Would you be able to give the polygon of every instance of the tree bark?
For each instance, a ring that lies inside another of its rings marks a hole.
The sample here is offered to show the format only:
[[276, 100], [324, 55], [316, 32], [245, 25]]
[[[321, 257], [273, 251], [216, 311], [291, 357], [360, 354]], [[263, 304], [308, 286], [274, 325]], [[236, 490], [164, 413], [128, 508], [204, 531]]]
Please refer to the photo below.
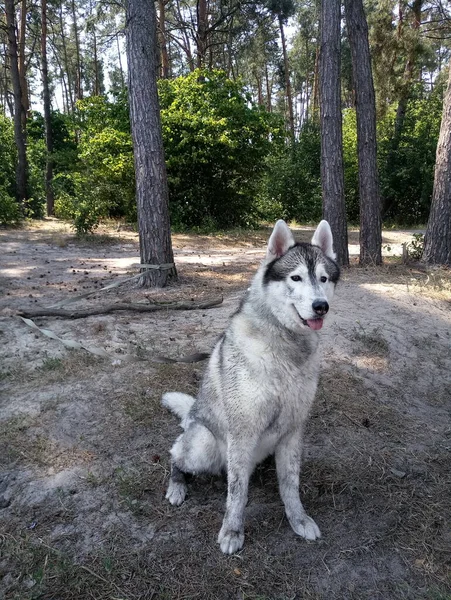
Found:
[[281, 39], [284, 63], [285, 79], [286, 96], [287, 100], [289, 128], [292, 140], [295, 141], [295, 128], [292, 95], [291, 85], [290, 74], [287, 50], [284, 30], [283, 23], [283, 18], [281, 14], [279, 14], [278, 17]]
[[374, 264], [378, 265], [382, 263], [381, 206], [381, 201], [377, 167], [376, 120], [375, 95], [372, 75], [368, 36], [368, 28], [362, 0], [345, 0], [345, 10], [347, 29], [351, 51], [352, 69], [354, 82], [357, 123], [357, 136], [359, 175], [360, 216], [360, 264]]
[[451, 68], [450, 66], [447, 89], [444, 100], [441, 125], [437, 148], [432, 203], [425, 238], [423, 258], [426, 263], [451, 265]]
[[44, 119], [45, 125], [46, 157], [45, 187], [46, 193], [47, 216], [52, 216], [54, 213], [54, 196], [52, 183], [53, 181], [53, 142], [51, 120], [51, 112], [50, 95], [48, 74], [47, 53], [47, 0], [41, 0], [41, 64], [42, 74], [43, 96]]
[[5, 5], [6, 21], [8, 37], [8, 51], [10, 59], [11, 78], [13, 87], [14, 105], [14, 132], [18, 155], [16, 170], [16, 198], [23, 211], [25, 201], [27, 197], [27, 172], [28, 170], [26, 148], [26, 130], [23, 126], [27, 118], [23, 116], [24, 107], [22, 103], [22, 95], [18, 59], [18, 50], [16, 34], [14, 4], [14, 0], [5, 0]]
[[[71, 75], [71, 71], [68, 58], [67, 46], [66, 41], [66, 37], [64, 31], [64, 27], [63, 12], [62, 5], [60, 5], [59, 10], [59, 20], [61, 37], [61, 41], [63, 50], [64, 62], [65, 71], [67, 75], [68, 90], [69, 94], [70, 105], [71, 111], [74, 112], [75, 104], [75, 100], [72, 83]], [[69, 103], [66, 102], [66, 103], [69, 108]]]
[[[158, 70], [156, 13], [154, 0], [128, 0], [126, 6], [126, 40], [128, 67], [129, 98], [136, 178], [136, 186], [141, 263], [154, 265], [173, 264], [173, 255], [171, 243], [168, 200], [168, 191], [157, 86], [157, 76]], [[143, 286], [164, 286], [172, 278], [176, 278], [175, 266], [169, 269], [144, 270], [140, 281]]]
[[75, 7], [75, 0], [72, 0], [71, 4], [73, 23], [74, 32], [74, 36], [76, 55], [76, 71], [75, 94], [75, 100], [83, 99], [82, 75], [81, 58], [80, 45], [79, 34], [77, 24], [77, 17]]
[[197, 0], [197, 33], [196, 37], [197, 51], [197, 68], [202, 68], [205, 64], [205, 60], [207, 48], [208, 15], [207, 12], [207, 0]]
[[334, 249], [337, 255], [337, 262], [342, 265], [349, 265], [349, 259], [345, 202], [344, 189], [344, 178], [342, 136], [341, 90], [340, 77], [340, 33], [341, 5], [340, 0], [322, 0], [321, 15], [320, 81], [320, 113], [321, 135], [321, 173], [323, 208], [323, 216], [330, 224], [334, 241]]
[[158, 0], [159, 12], [158, 26], [159, 38], [159, 42], [161, 57], [161, 78], [168, 79], [170, 75], [170, 64], [168, 51], [167, 46], [166, 21], [165, 8], [167, 1], [168, 0]]
[[28, 84], [26, 76], [25, 44], [26, 32], [26, 21], [27, 7], [26, 0], [21, 0], [20, 20], [20, 24], [18, 40], [18, 62], [20, 82], [21, 91], [22, 113], [21, 111], [22, 125], [22, 129], [25, 130], [26, 126], [26, 121], [29, 114], [30, 108], [28, 89]]

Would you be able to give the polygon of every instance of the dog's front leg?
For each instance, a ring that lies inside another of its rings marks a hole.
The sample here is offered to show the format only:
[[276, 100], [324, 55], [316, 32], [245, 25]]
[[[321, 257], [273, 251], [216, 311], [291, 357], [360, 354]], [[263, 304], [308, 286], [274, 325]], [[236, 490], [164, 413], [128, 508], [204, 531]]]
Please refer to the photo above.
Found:
[[301, 502], [299, 494], [299, 476], [301, 463], [302, 449], [302, 434], [298, 430], [285, 436], [277, 445], [275, 453], [276, 465], [280, 494], [285, 507], [286, 515], [294, 532], [298, 535], [308, 540], [315, 540], [321, 536], [320, 531], [314, 520], [307, 515]]
[[227, 455], [227, 469], [228, 489], [226, 510], [222, 526], [218, 536], [218, 542], [223, 553], [228, 554], [233, 554], [242, 548], [244, 541], [244, 512], [248, 496], [248, 486], [252, 464], [250, 450], [252, 444], [248, 439], [240, 443], [235, 440], [229, 441]]

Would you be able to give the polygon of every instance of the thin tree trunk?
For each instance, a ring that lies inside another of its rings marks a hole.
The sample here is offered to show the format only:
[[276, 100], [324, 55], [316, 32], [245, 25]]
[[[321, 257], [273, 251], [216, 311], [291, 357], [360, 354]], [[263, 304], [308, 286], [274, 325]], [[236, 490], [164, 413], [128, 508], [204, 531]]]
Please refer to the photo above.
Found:
[[51, 120], [51, 112], [50, 95], [48, 74], [47, 53], [47, 0], [41, 0], [41, 51], [43, 99], [45, 130], [46, 150], [46, 164], [45, 183], [46, 193], [47, 215], [51, 217], [54, 213], [54, 196], [52, 183], [53, 181], [53, 142]]
[[265, 78], [266, 86], [267, 104], [267, 108], [268, 112], [272, 112], [271, 91], [271, 89], [269, 80], [268, 65], [266, 61], [265, 68]]
[[348, 266], [349, 262], [347, 228], [344, 189], [344, 178], [342, 136], [341, 92], [340, 71], [340, 33], [341, 5], [340, 0], [322, 0], [321, 17], [320, 79], [320, 112], [321, 134], [321, 173], [323, 208], [323, 216], [330, 224], [334, 241], [334, 247], [339, 264]]
[[21, 0], [20, 22], [20, 26], [18, 40], [18, 64], [21, 90], [22, 114], [22, 127], [24, 131], [26, 127], [26, 120], [29, 114], [30, 107], [28, 91], [28, 84], [26, 76], [25, 44], [26, 32], [26, 15], [27, 11], [26, 0]]
[[127, 49], [129, 94], [131, 125], [134, 148], [134, 153], [141, 264], [152, 265], [173, 265], [167, 268], [144, 270], [140, 281], [143, 286], [164, 286], [172, 278], [176, 278], [176, 274], [171, 243], [168, 200], [168, 191], [157, 86], [157, 73], [158, 69], [156, 15], [154, 0], [128, 0], [126, 6], [126, 43]]
[[423, 258], [426, 263], [451, 265], [451, 65], [449, 69], [448, 83], [443, 105], [442, 120], [437, 148], [432, 203], [425, 238]]
[[316, 48], [315, 58], [313, 80], [312, 98], [311, 100], [312, 114], [311, 112], [312, 120], [317, 121], [318, 114], [319, 108], [319, 49], [318, 44]]
[[25, 201], [27, 197], [27, 169], [28, 171], [26, 148], [26, 130], [23, 126], [26, 120], [23, 114], [24, 108], [22, 102], [22, 93], [20, 79], [18, 60], [18, 51], [16, 34], [14, 4], [14, 0], [5, 0], [5, 5], [6, 21], [8, 37], [8, 51], [10, 59], [11, 78], [12, 82], [14, 99], [14, 132], [18, 155], [16, 170], [16, 198], [23, 211]]
[[72, 0], [71, 5], [73, 21], [74, 35], [76, 54], [76, 71], [75, 94], [75, 101], [83, 98], [82, 78], [81, 57], [79, 36], [77, 24], [77, 17], [75, 9], [75, 2], [76, 1]]
[[98, 97], [101, 93], [101, 90], [99, 70], [99, 65], [97, 49], [97, 42], [95, 28], [94, 26], [92, 31], [93, 35], [93, 41], [94, 63], [94, 79], [95, 77], [94, 86], [94, 95]]
[[59, 11], [59, 17], [61, 37], [65, 67], [65, 71], [67, 75], [68, 87], [70, 102], [71, 111], [74, 112], [75, 104], [75, 100], [72, 83], [71, 76], [71, 72], [69, 64], [68, 57], [66, 41], [66, 37], [64, 31], [64, 23], [62, 9], [62, 4]]
[[116, 35], [116, 41], [118, 56], [118, 58], [120, 73], [122, 88], [125, 88], [125, 81], [123, 67], [122, 65], [121, 52], [119, 41], [119, 37], [120, 36]]
[[197, 0], [197, 34], [196, 38], [197, 48], [197, 68], [202, 68], [205, 64], [207, 45], [207, 31], [208, 25], [207, 4], [207, 0]]
[[278, 17], [281, 39], [284, 63], [285, 77], [285, 86], [288, 110], [288, 114], [289, 128], [292, 140], [295, 141], [295, 128], [292, 95], [288, 57], [282, 16], [279, 13]]
[[158, 0], [159, 12], [159, 20], [158, 18], [159, 25], [158, 29], [159, 35], [159, 44], [161, 56], [161, 77], [165, 79], [169, 79], [169, 57], [167, 47], [166, 24], [165, 8], [166, 4], [166, 0]]
[[375, 96], [373, 82], [368, 37], [368, 28], [362, 0], [345, 0], [345, 12], [348, 36], [350, 44], [355, 94], [357, 125], [357, 136], [359, 175], [360, 216], [360, 264], [382, 264], [381, 202], [377, 166], [376, 121]]

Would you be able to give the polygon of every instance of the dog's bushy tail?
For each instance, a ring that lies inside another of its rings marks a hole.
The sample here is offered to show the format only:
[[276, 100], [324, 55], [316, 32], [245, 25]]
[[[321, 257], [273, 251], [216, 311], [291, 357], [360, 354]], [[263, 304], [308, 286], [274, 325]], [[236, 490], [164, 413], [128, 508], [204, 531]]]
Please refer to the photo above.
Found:
[[170, 392], [163, 394], [161, 402], [163, 406], [170, 409], [174, 413], [179, 416], [182, 421], [182, 427], [188, 416], [188, 414], [195, 401], [195, 398], [187, 394], [182, 393], [178, 392]]

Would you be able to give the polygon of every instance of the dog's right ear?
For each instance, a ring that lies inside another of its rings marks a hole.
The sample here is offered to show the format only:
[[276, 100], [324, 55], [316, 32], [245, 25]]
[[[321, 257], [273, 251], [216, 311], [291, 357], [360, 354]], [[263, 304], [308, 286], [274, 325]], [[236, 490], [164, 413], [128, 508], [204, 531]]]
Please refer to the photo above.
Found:
[[287, 225], [283, 220], [278, 220], [275, 225], [274, 229], [269, 239], [266, 257], [266, 261], [271, 261], [285, 254], [289, 248], [295, 244], [295, 241], [291, 231]]

